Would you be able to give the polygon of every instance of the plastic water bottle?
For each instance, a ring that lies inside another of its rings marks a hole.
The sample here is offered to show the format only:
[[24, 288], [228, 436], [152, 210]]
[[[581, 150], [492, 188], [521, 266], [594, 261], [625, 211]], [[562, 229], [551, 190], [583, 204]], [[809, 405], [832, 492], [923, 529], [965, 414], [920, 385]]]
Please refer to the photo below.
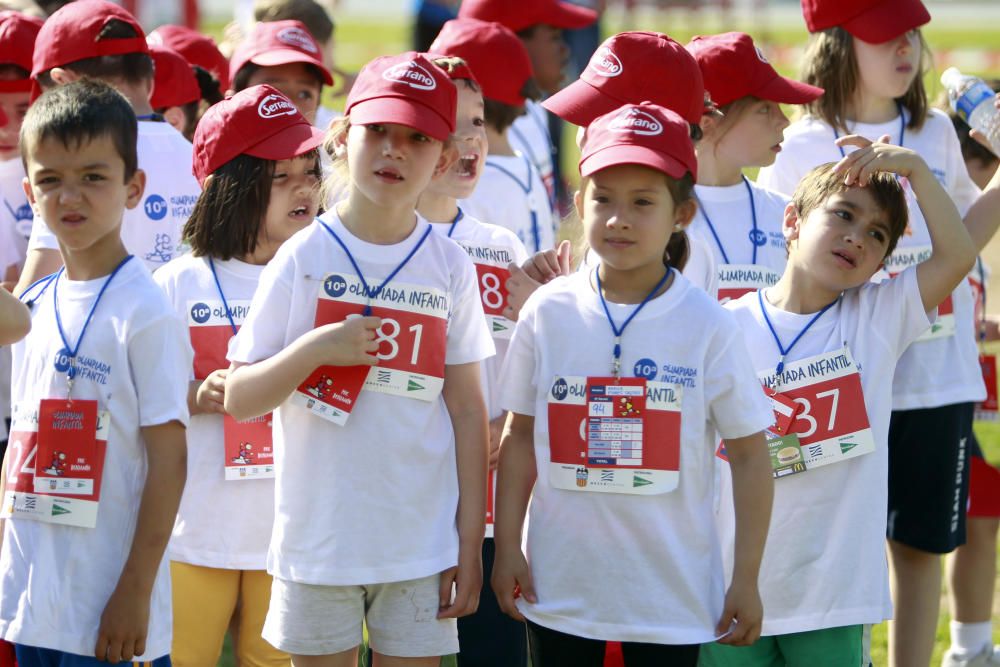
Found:
[[1000, 111], [994, 105], [995, 92], [982, 80], [972, 76], [964, 75], [957, 69], [952, 67], [942, 72], [941, 83], [947, 88], [950, 103], [956, 114], [971, 127], [983, 133], [987, 138], [994, 154], [1000, 156]]

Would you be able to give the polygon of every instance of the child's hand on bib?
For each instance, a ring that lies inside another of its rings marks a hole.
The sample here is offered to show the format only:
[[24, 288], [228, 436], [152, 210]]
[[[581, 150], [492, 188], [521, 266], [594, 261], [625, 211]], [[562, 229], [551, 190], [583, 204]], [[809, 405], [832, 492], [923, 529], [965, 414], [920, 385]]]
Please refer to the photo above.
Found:
[[491, 581], [498, 603], [502, 611], [516, 620], [523, 622], [525, 619], [516, 606], [516, 599], [521, 596], [528, 602], [533, 604], [537, 601], [530, 569], [523, 553], [519, 546], [509, 551], [497, 550]]
[[319, 360], [322, 364], [340, 366], [374, 365], [378, 363], [375, 354], [378, 350], [377, 331], [383, 321], [379, 318], [372, 316], [349, 317], [350, 318], [341, 322], [321, 326], [313, 331], [315, 345], [319, 354]]
[[727, 593], [725, 600], [723, 613], [716, 628], [716, 634], [720, 636], [719, 643], [737, 646], [747, 646], [754, 643], [760, 636], [763, 616], [763, 608], [758, 589], [755, 582], [750, 584], [744, 584], [734, 581]]
[[854, 146], [858, 148], [840, 160], [834, 168], [834, 172], [844, 173], [844, 184], [866, 186], [876, 172], [890, 172], [909, 179], [917, 169], [928, 170], [926, 164], [916, 152], [905, 148], [888, 143], [891, 137], [883, 135], [875, 143], [859, 135], [847, 135], [836, 140], [836, 145], [842, 148], [846, 146]]
[[195, 402], [199, 410], [204, 413], [225, 413], [224, 404], [225, 382], [229, 369], [219, 369], [212, 372], [200, 385], [197, 390]]
[[[457, 618], [473, 614], [478, 607], [483, 575], [481, 549], [460, 549], [459, 558], [459, 565], [448, 569], [441, 573], [439, 611], [437, 617], [441, 619], [446, 618]], [[454, 598], [451, 597], [454, 584]]]

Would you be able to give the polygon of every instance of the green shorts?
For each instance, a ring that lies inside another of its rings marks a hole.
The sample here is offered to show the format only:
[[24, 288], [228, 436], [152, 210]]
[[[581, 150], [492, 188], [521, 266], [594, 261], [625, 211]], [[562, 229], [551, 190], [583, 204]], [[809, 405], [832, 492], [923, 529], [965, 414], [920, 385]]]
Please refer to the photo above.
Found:
[[699, 667], [869, 667], [870, 626], [854, 625], [810, 631], [762, 637], [751, 646], [737, 647], [715, 643], [703, 644], [699, 656]]

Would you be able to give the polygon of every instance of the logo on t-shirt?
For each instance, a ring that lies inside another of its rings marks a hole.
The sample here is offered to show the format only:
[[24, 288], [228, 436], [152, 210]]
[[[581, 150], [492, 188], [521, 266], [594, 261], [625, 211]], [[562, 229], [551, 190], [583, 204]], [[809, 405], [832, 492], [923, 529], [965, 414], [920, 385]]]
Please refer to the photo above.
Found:
[[144, 209], [147, 216], [153, 220], [161, 220], [167, 215], [168, 207], [164, 198], [156, 194], [151, 194], [146, 199], [144, 203]]
[[54, 362], [54, 366], [57, 371], [61, 373], [65, 373], [69, 370], [71, 363], [71, 358], [68, 351], [64, 348], [57, 352]]
[[554, 398], [559, 401], [564, 400], [568, 394], [568, 382], [563, 378], [559, 378], [553, 385], [551, 392]]
[[607, 47], [600, 47], [590, 60], [589, 67], [599, 76], [611, 78], [619, 76], [623, 71], [623, 65], [617, 55]]
[[338, 275], [329, 275], [324, 283], [324, 290], [331, 298], [337, 298], [343, 295], [347, 289], [347, 283], [345, 279]]
[[643, 378], [647, 380], [652, 381], [656, 379], [658, 368], [657, 364], [654, 360], [647, 358], [643, 358], [636, 362], [633, 369], [633, 373], [635, 377]]
[[382, 75], [383, 79], [403, 83], [415, 89], [428, 91], [435, 90], [437, 85], [435, 79], [425, 68], [413, 61], [408, 61], [403, 63], [399, 63], [385, 70]]
[[611, 122], [610, 129], [621, 132], [633, 133], [638, 135], [653, 136], [660, 135], [663, 131], [663, 127], [659, 120], [649, 113], [637, 108], [633, 107], [622, 113]]
[[191, 307], [191, 316], [194, 321], [200, 324], [204, 323], [211, 317], [211, 308], [206, 304], [202, 302], [198, 302]]
[[759, 247], [764, 246], [767, 242], [767, 237], [766, 233], [758, 229], [754, 229], [749, 232], [749, 238], [752, 244]]
[[269, 94], [258, 104], [258, 113], [261, 118], [268, 119], [288, 115], [294, 115], [298, 112], [296, 108], [286, 97], [276, 94]]
[[277, 35], [277, 39], [282, 42], [300, 50], [313, 54], [318, 53], [318, 49], [313, 39], [308, 33], [301, 29], [296, 27], [291, 27], [280, 31]]

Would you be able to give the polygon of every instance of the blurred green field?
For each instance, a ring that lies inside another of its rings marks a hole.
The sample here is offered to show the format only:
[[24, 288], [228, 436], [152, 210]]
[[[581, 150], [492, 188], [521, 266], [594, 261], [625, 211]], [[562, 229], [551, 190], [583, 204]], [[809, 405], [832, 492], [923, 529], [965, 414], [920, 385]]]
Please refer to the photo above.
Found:
[[[410, 49], [410, 26], [405, 16], [396, 20], [345, 18], [337, 18], [335, 41], [335, 59], [338, 67], [347, 71], [356, 71], [367, 61], [379, 55]], [[609, 35], [624, 29], [658, 30], [669, 34], [682, 43], [686, 43], [693, 35], [728, 30], [741, 30], [751, 33], [767, 52], [768, 45], [784, 47], [804, 44], [808, 36], [803, 25], [799, 28], [786, 26], [764, 27], [737, 24], [723, 27], [704, 15], [705, 24], [694, 25], [683, 19], [673, 23], [644, 20], [640, 28], [609, 22], [604, 26], [603, 33]], [[1000, 25], [959, 27], [949, 24], [936, 26], [932, 23], [923, 30], [932, 52], [956, 49], [1000, 49]], [[976, 425], [976, 432], [987, 459], [1000, 466], [1000, 423], [981, 423]], [[942, 611], [938, 627], [932, 666], [937, 667], [949, 642], [947, 609], [942, 591]], [[877, 667], [887, 664], [887, 628], [882, 624], [873, 630], [872, 660]], [[578, 156], [572, 133], [566, 132], [563, 139], [563, 174], [575, 175]], [[927, 74], [928, 89], [933, 99], [940, 93], [939, 72], [935, 70]], [[218, 667], [231, 667], [235, 665], [228, 640]], [[332, 98], [327, 90], [325, 104], [342, 110], [344, 100]], [[223, 28], [222, 23], [203, 27], [220, 40]], [[782, 74], [795, 76], [794, 68], [778, 65]], [[454, 667], [454, 657], [445, 657], [441, 667]], [[1000, 72], [970, 72], [982, 75], [1000, 76]], [[994, 640], [1000, 642], [1000, 632], [994, 631]]]

